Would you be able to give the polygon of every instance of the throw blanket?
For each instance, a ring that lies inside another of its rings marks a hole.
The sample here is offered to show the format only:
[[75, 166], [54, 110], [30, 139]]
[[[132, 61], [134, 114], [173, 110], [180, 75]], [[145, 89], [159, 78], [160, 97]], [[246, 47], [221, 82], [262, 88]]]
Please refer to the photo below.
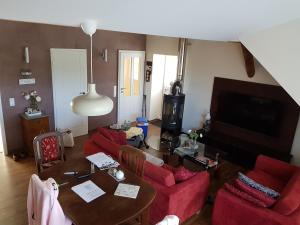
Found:
[[130, 127], [129, 130], [125, 131], [126, 135], [126, 139], [129, 139], [135, 136], [143, 135], [143, 130], [142, 128], [134, 127]]

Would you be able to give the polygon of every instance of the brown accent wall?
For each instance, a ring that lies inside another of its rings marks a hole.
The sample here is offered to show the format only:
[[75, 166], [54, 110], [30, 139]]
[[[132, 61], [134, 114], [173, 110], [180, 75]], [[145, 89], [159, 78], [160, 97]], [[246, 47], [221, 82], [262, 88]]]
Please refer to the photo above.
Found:
[[[50, 116], [50, 124], [52, 131], [54, 128], [54, 118], [51, 71], [50, 52], [50, 48], [74, 48], [89, 49], [89, 37], [82, 32], [79, 28], [19, 22], [0, 20], [0, 89], [2, 97], [3, 110], [8, 149], [11, 152], [16, 149], [21, 149], [23, 145], [19, 114], [23, 112], [27, 104], [21, 95], [21, 91], [37, 90], [43, 100], [40, 107]], [[113, 99], [115, 106], [112, 112], [106, 116], [98, 117], [89, 117], [89, 130], [95, 129], [96, 127], [110, 124], [116, 122], [117, 116], [117, 98], [113, 98], [113, 86], [117, 85], [118, 55], [118, 50], [122, 49], [131, 50], [145, 50], [146, 40], [146, 35], [110, 31], [98, 30], [94, 36], [93, 43], [93, 56], [94, 78], [99, 93], [107, 95]], [[26, 85], [18, 86], [18, 80], [20, 77], [20, 70], [30, 68], [36, 81], [36, 85]], [[23, 57], [24, 46], [29, 46], [30, 52], [30, 64], [25, 63]], [[108, 62], [106, 63], [100, 58], [99, 53], [103, 48], [108, 48]], [[14, 97], [16, 101], [16, 107], [9, 107], [9, 97]]]

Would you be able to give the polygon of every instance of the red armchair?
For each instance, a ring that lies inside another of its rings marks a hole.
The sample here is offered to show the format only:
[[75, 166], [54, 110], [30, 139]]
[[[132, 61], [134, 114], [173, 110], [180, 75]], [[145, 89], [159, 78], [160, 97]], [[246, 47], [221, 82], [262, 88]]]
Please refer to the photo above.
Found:
[[269, 208], [260, 207], [238, 197], [222, 188], [218, 191], [215, 202], [213, 211], [212, 220], [212, 225], [294, 225], [300, 225], [300, 168], [295, 166], [290, 165], [281, 161], [276, 160], [262, 155], [257, 158], [255, 168], [246, 175], [252, 179], [281, 193], [281, 195], [273, 207]]
[[156, 189], [157, 193], [153, 203], [150, 209], [150, 223], [155, 224], [162, 220], [166, 215], [175, 215], [179, 217], [181, 223], [193, 215], [201, 210], [207, 198], [210, 180], [208, 172], [201, 172], [192, 177], [187, 180], [177, 184], [176, 185], [173, 173], [166, 169], [165, 168], [156, 166], [146, 161], [144, 168], [144, 179], [146, 180]]

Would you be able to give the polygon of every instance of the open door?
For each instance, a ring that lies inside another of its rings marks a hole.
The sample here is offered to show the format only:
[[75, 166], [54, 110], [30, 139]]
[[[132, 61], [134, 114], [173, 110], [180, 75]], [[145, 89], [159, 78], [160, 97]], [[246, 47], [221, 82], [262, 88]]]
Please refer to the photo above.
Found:
[[136, 117], [142, 116], [143, 93], [144, 79], [144, 73], [145, 51], [133, 51], [119, 50], [119, 59], [118, 82], [118, 123], [122, 123], [126, 120], [132, 122], [136, 120]]

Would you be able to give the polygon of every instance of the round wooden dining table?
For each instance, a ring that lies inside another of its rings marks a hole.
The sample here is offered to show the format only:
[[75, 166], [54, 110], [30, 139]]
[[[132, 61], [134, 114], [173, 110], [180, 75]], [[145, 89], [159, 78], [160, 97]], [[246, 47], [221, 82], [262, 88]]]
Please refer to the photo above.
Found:
[[[106, 170], [101, 171], [97, 169], [94, 173], [87, 177], [79, 179], [74, 176], [64, 175], [64, 172], [71, 171], [78, 171], [81, 173], [90, 172], [90, 162], [84, 156], [74, 159], [70, 159], [62, 163], [56, 165], [43, 171], [39, 174], [40, 178], [44, 180], [51, 177], [55, 179], [58, 184], [65, 184], [59, 187], [59, 193], [58, 200], [64, 212], [72, 221], [75, 225], [113, 225], [122, 224], [139, 217], [142, 225], [149, 225], [149, 208], [155, 197], [156, 192], [151, 185], [130, 171], [122, 167], [125, 174], [125, 180], [121, 182], [123, 183], [141, 186], [136, 199], [115, 196], [114, 193], [119, 183], [112, 177], [108, 174]], [[105, 192], [105, 194], [88, 203], [87, 203], [71, 190], [72, 187], [88, 180], [93, 182]]]

